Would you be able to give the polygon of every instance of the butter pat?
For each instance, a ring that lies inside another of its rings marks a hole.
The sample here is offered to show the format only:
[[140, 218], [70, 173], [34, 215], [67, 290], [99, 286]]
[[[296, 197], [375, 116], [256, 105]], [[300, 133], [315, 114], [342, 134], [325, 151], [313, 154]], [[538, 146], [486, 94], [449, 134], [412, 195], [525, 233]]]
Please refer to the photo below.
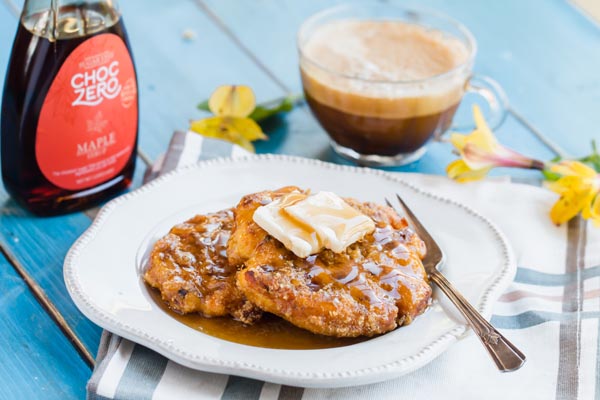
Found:
[[281, 242], [298, 257], [304, 258], [310, 255], [315, 254], [326, 248], [338, 253], [344, 251], [347, 247], [375, 229], [375, 225], [372, 220], [350, 206], [336, 194], [329, 192], [322, 192], [309, 196], [296, 191], [257, 209], [254, 214], [253, 219], [259, 226]]
[[315, 231], [311, 228], [307, 227], [291, 218], [284, 211], [285, 207], [304, 199], [308, 196], [300, 193], [291, 193], [257, 209], [253, 215], [253, 219], [257, 224], [271, 235], [282, 243], [297, 256], [303, 258], [307, 257], [320, 251], [321, 247], [320, 241]]
[[359, 240], [375, 229], [375, 224], [371, 219], [349, 205], [341, 198], [334, 193], [323, 191], [285, 208], [285, 212], [298, 221], [313, 228], [322, 242], [322, 246], [338, 253], [342, 252], [350, 245]]

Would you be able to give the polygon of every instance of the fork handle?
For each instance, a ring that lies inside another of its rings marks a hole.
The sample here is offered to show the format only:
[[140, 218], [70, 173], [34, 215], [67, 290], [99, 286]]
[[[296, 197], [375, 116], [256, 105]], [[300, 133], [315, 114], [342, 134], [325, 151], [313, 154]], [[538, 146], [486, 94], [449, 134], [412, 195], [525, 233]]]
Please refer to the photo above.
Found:
[[486, 320], [480, 314], [439, 271], [435, 270], [428, 275], [432, 281], [442, 290], [460, 311], [474, 331], [494, 361], [499, 370], [503, 372], [513, 371], [519, 368], [525, 363], [526, 359], [525, 355], [501, 334]]

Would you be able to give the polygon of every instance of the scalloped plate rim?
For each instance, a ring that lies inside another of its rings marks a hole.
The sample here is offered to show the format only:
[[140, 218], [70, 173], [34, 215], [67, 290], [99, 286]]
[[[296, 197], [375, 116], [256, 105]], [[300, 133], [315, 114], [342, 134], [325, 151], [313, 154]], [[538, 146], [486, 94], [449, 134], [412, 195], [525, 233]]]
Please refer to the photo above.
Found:
[[81, 290], [76, 266], [79, 255], [113, 211], [122, 204], [144, 192], [191, 170], [223, 164], [259, 161], [291, 163], [306, 163], [322, 168], [381, 176], [389, 180], [400, 184], [422, 195], [457, 206], [486, 224], [494, 233], [503, 247], [505, 258], [504, 267], [496, 276], [494, 281], [486, 288], [481, 301], [476, 307], [488, 320], [492, 305], [512, 281], [516, 272], [516, 264], [513, 252], [506, 237], [494, 223], [471, 208], [461, 203], [430, 192], [404, 180], [401, 176], [386, 171], [335, 164], [294, 156], [266, 154], [238, 157], [224, 157], [201, 161], [170, 172], [132, 191], [110, 201], [102, 208], [91, 225], [76, 241], [69, 250], [65, 259], [63, 273], [66, 286], [71, 297], [83, 314], [95, 323], [125, 338], [150, 348], [178, 363], [191, 368], [211, 372], [233, 374], [283, 384], [320, 388], [340, 387], [379, 382], [409, 373], [427, 364], [441, 354], [454, 343], [470, 333], [465, 325], [460, 325], [448, 330], [423, 348], [415, 355], [376, 367], [356, 370], [341, 374], [327, 374], [313, 375], [262, 367], [245, 363], [225, 363], [216, 359], [192, 357], [183, 349], [179, 349], [144, 332], [138, 331], [135, 327], [119, 321], [94, 306], [92, 301]]

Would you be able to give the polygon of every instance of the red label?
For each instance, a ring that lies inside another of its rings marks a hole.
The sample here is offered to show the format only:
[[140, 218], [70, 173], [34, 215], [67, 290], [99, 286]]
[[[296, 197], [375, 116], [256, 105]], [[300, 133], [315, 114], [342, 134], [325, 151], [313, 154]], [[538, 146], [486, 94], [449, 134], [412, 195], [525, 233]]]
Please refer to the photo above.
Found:
[[111, 179], [121, 171], [129, 159], [135, 145], [138, 118], [137, 87], [133, 64], [128, 50], [120, 37], [113, 34], [102, 34], [84, 41], [65, 60], [51, 86], [40, 112], [36, 141], [36, 158], [41, 171], [48, 180], [59, 187], [70, 190], [77, 190], [91, 187]]

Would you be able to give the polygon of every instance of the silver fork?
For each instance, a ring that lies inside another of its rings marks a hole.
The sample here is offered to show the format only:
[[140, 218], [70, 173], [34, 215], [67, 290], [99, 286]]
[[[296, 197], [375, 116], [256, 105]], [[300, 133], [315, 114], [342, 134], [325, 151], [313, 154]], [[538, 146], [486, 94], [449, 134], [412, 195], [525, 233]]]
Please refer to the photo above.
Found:
[[[444, 253], [400, 196], [396, 195], [398, 201], [416, 232], [426, 244], [427, 253], [422, 262], [430, 278], [448, 297], [460, 311], [496, 364], [500, 371], [507, 372], [519, 369], [526, 361], [525, 355], [493, 327], [459, 292], [445, 277], [439, 270], [445, 261]], [[386, 204], [395, 209], [388, 199]]]

